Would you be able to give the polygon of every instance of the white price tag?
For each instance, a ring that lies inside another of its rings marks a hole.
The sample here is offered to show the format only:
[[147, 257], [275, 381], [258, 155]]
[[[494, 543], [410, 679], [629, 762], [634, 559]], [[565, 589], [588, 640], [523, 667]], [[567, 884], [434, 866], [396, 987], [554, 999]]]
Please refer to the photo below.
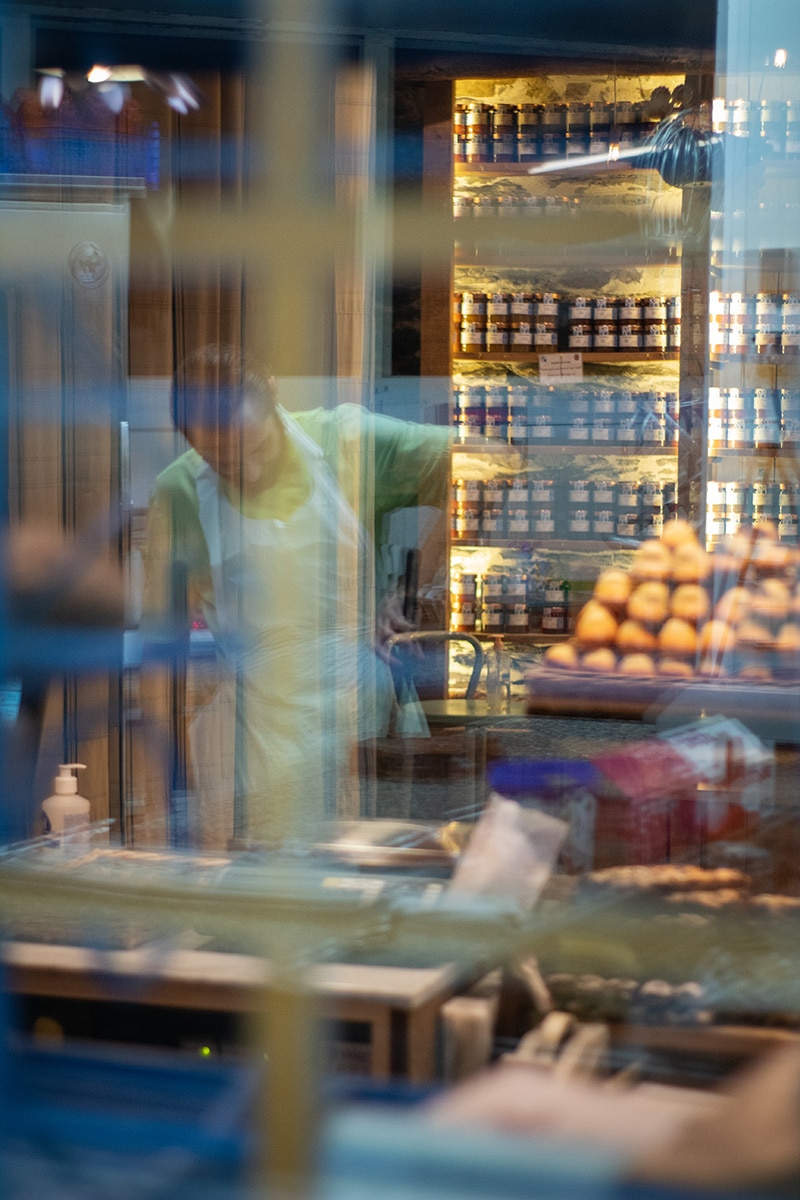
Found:
[[542, 381], [552, 382], [567, 381], [579, 381], [583, 379], [583, 357], [581, 353], [565, 352], [567, 353], [544, 353], [539, 355], [539, 374]]

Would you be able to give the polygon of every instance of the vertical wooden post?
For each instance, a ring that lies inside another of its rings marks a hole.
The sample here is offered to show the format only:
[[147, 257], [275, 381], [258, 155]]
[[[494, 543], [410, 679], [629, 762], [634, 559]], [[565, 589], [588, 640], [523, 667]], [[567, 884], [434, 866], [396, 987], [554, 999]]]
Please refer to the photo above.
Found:
[[[710, 272], [710, 252], [711, 182], [690, 184], [683, 188], [682, 205], [683, 247], [682, 254], [681, 335], [679, 402], [678, 504], [680, 510], [697, 529], [702, 541], [705, 533], [705, 503], [707, 471], [708, 371], [709, 329], [708, 300]], [[714, 79], [712, 74], [686, 75], [687, 104], [692, 107], [712, 100]]]

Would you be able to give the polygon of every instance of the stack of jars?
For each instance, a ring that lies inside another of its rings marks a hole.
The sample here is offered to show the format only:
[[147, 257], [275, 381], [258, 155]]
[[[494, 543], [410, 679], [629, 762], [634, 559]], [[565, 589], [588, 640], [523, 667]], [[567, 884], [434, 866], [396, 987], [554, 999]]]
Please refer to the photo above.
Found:
[[796, 100], [749, 100], [740, 98], [728, 101], [714, 99], [714, 130], [738, 138], [747, 138], [750, 143], [757, 141], [764, 156], [800, 157], [800, 103]]
[[465, 443], [482, 441], [486, 439], [520, 445], [526, 444], [528, 439], [529, 388], [524, 382], [507, 384], [496, 381], [477, 381], [454, 386], [452, 412], [455, 436], [458, 441]]
[[564, 539], [600, 541], [619, 537], [636, 539], [660, 535], [665, 517], [677, 512], [676, 484], [637, 480], [585, 479], [576, 476], [560, 483], [552, 479], [501, 478], [485, 482], [457, 479], [453, 485], [451, 534], [454, 540], [463, 544], [522, 543]]
[[452, 513], [451, 534], [454, 539], [461, 542], [486, 543], [505, 541], [527, 541], [531, 535], [531, 485], [527, 476], [509, 478], [505, 477], [484, 482], [467, 479], [456, 479], [452, 486]]
[[504, 103], [460, 102], [456, 104], [453, 126], [454, 161], [468, 164], [525, 162], [594, 154], [608, 156], [612, 143], [623, 149], [639, 144], [647, 138], [654, 127], [643, 104], [621, 101], [615, 105], [601, 101], [589, 103], [508, 104]]
[[756, 294], [711, 292], [709, 299], [709, 350], [711, 357], [717, 361], [751, 355], [792, 357], [800, 355], [800, 293], [760, 293]]
[[577, 448], [627, 446], [641, 446], [655, 449], [674, 446], [678, 438], [678, 394], [650, 391], [636, 393], [626, 390], [576, 388], [567, 394], [553, 389], [533, 390], [530, 395], [529, 442], [538, 446], [567, 445]]
[[781, 541], [796, 543], [798, 539], [798, 525], [800, 521], [800, 483], [772, 483], [758, 482], [750, 484], [740, 481], [730, 482], [708, 482], [706, 498], [706, 533], [708, 546], [713, 546], [742, 527], [769, 521], [777, 525]]
[[[592, 447], [643, 446], [655, 449], [674, 446], [678, 439], [678, 393], [650, 391], [637, 392], [577, 386], [567, 391], [556, 387], [526, 383], [517, 379], [510, 384], [495, 380], [476, 380], [456, 385], [453, 390], [452, 416], [456, 440], [462, 443], [493, 441], [507, 442], [513, 445]], [[790, 422], [796, 415], [800, 429], [800, 405], [791, 407], [788, 393], [786, 403]]]
[[464, 354], [576, 351], [618, 352], [622, 355], [634, 353], [666, 353], [680, 347], [680, 298], [664, 296], [627, 297], [623, 298], [577, 296], [566, 300], [555, 293], [489, 293], [455, 292], [453, 303], [453, 344], [456, 351]]
[[451, 581], [450, 599], [451, 615], [451, 629], [460, 632], [483, 632], [489, 634], [511, 634], [528, 632], [532, 627], [533, 593], [528, 571], [521, 567], [491, 569], [481, 575], [464, 571], [456, 572]]
[[462, 353], [475, 354], [489, 352], [501, 355], [505, 352], [552, 351], [558, 349], [559, 337], [560, 297], [551, 293], [490, 293], [456, 292], [454, 296], [453, 314], [454, 320], [454, 348]]
[[795, 389], [760, 388], [752, 389], [710, 387], [708, 394], [708, 449], [712, 454], [715, 450], [751, 448], [766, 450], [800, 445], [800, 393]]

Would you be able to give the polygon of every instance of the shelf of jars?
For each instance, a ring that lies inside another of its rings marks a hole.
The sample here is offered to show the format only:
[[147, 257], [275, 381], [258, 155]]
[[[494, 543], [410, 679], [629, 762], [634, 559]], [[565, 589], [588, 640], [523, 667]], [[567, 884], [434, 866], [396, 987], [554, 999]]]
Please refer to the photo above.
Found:
[[551, 290], [506, 290], [499, 286], [490, 291], [458, 290], [453, 293], [453, 356], [455, 362], [538, 362], [541, 354], [567, 352], [580, 354], [582, 362], [612, 366], [678, 362], [681, 336], [681, 301], [679, 295], [572, 295], [568, 297]]
[[[634, 155], [630, 161], [639, 162], [659, 124], [680, 99], [681, 76], [652, 77], [643, 87], [643, 76], [619, 77], [615, 74], [583, 78], [580, 85], [583, 96], [578, 100], [565, 98], [575, 87], [575, 77], [546, 76], [515, 80], [497, 80], [489, 90], [485, 81], [458, 80], [453, 118], [453, 158], [458, 166], [527, 166], [540, 163], [556, 163], [560, 168], [571, 159], [596, 158], [601, 161]], [[553, 92], [563, 94], [564, 100], [554, 99]], [[643, 90], [651, 88], [650, 96], [643, 95]]]
[[[591, 551], [610, 546], [618, 549], [620, 540], [613, 537], [594, 538], [575, 538], [536, 538], [534, 547], [542, 552]], [[534, 546], [530, 538], [523, 540], [505, 539], [488, 536], [484, 538], [477, 537], [451, 538], [451, 543], [454, 548], [494, 548], [515, 550], [523, 554]]]
[[[677, 403], [680, 342], [680, 189], [666, 188], [652, 172], [631, 170], [625, 158], [609, 163], [612, 131], [627, 148], [651, 131], [658, 114], [634, 106], [620, 91], [620, 129], [602, 95], [619, 81], [599, 78], [588, 84], [590, 104], [527, 105], [539, 85], [556, 95], [575, 81], [552, 77], [542, 81], [458, 81], [457, 97], [493, 88], [521, 100], [510, 129], [500, 130], [511, 109], [493, 103], [489, 143], [473, 121], [462, 145], [454, 134], [454, 325], [451, 349], [454, 374], [449, 619], [451, 629], [542, 643], [565, 636], [583, 589], [602, 566], [627, 562], [638, 539], [661, 530], [664, 514], [677, 505]], [[550, 386], [540, 375], [542, 354], [579, 352], [582, 380]], [[546, 115], [565, 130], [551, 142]], [[641, 79], [618, 85], [637, 94]], [[482, 102], [471, 111], [481, 119], [489, 112]], [[598, 156], [589, 164], [577, 161], [584, 153]]]
[[[652, 445], [615, 443], [609, 441], [586, 443], [552, 444], [544, 442], [538, 442], [534, 439], [524, 446], [513, 446], [508, 443], [497, 441], [463, 442], [455, 441], [452, 445], [453, 458], [488, 455], [500, 458], [508, 455], [509, 449], [517, 451], [525, 462], [540, 458], [544, 454], [555, 459], [569, 460], [577, 454], [583, 457], [597, 457], [616, 456], [627, 458], [677, 456], [677, 445]], [[765, 456], [775, 457], [777, 452], [757, 451]], [[726, 451], [722, 454], [734, 455], [742, 452]], [[791, 456], [787, 450], [786, 457]]]
[[678, 435], [678, 397], [676, 377], [668, 379], [660, 372], [654, 377], [661, 386], [642, 390], [607, 385], [602, 378], [595, 380], [589, 378], [565, 385], [552, 385], [514, 375], [510, 380], [469, 376], [454, 384], [452, 392], [452, 425], [456, 447], [471, 448], [498, 453], [500, 448], [511, 447], [523, 458], [535, 452], [554, 450], [566, 457], [575, 452], [613, 455], [617, 450], [621, 453], [675, 453]]
[[[584, 363], [592, 363], [612, 366], [656, 362], [677, 362], [679, 358], [679, 349], [660, 351], [580, 351]], [[514, 364], [530, 363], [537, 364], [541, 353], [554, 353], [554, 348], [534, 352], [514, 351], [491, 352], [487, 351], [453, 351], [453, 362], [466, 362], [470, 361], [500, 364], [507, 362]]]
[[520, 161], [496, 159], [489, 161], [455, 161], [454, 170], [456, 178], [465, 178], [471, 176], [507, 177], [532, 176], [545, 170], [558, 176], [576, 171], [584, 172], [597, 170], [624, 172], [649, 168], [644, 151], [640, 156], [621, 158], [615, 148], [602, 151], [557, 160], [539, 157]]

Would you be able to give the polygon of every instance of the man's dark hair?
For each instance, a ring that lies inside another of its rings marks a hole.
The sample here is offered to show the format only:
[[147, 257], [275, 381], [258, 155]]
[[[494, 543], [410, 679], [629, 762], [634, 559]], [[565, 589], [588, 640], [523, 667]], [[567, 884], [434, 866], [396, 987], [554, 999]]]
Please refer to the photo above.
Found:
[[231, 424], [237, 414], [245, 395], [262, 398], [266, 417], [274, 406], [274, 391], [265, 375], [261, 374], [238, 347], [226, 345], [208, 345], [193, 352], [181, 361], [173, 374], [171, 397], [172, 418], [176, 427], [185, 434], [192, 426], [200, 425], [212, 428], [224, 428]]

